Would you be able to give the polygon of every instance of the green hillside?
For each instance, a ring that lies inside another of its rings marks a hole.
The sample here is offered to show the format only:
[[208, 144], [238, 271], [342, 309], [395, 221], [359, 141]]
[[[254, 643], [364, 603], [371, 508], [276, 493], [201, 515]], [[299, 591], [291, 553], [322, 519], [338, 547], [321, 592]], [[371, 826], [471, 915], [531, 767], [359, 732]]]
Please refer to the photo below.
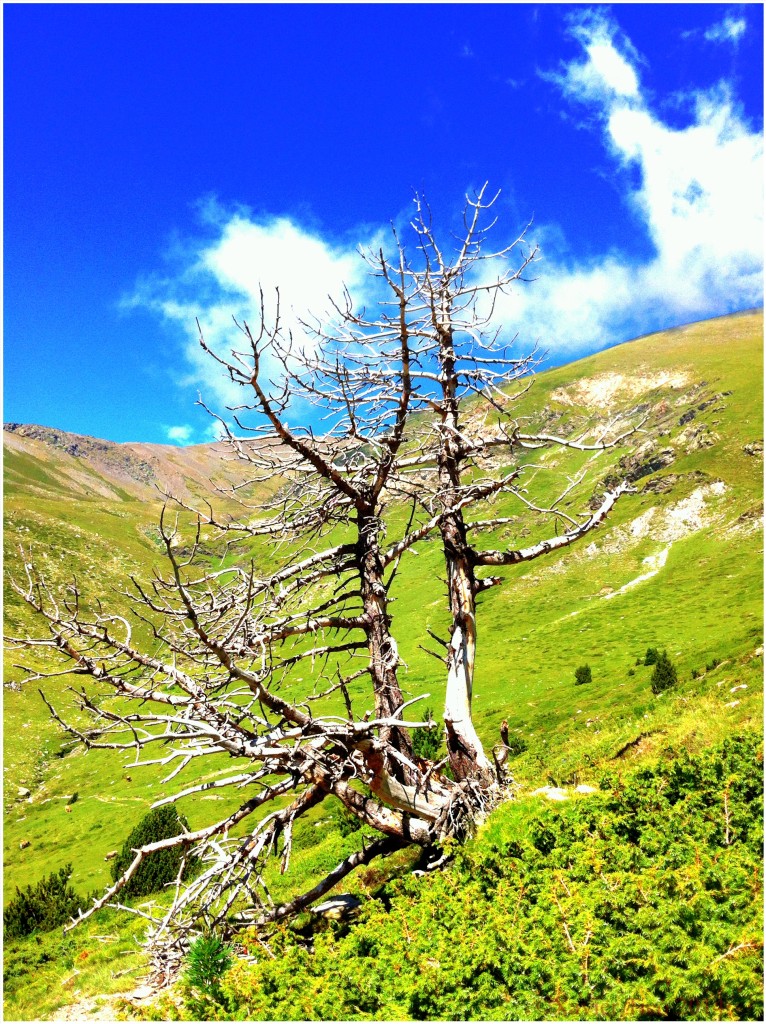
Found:
[[[512, 819], [525, 835], [533, 822], [579, 814], [531, 793], [544, 786], [556, 787], [578, 807], [574, 787], [688, 757], [701, 758], [735, 736], [760, 736], [762, 718], [763, 316], [759, 310], [654, 334], [540, 375], [512, 410], [521, 427], [567, 435], [631, 412], [646, 419], [641, 431], [620, 448], [595, 454], [552, 450], [534, 458], [528, 486], [539, 503], [559, 493], [570, 474], [583, 472], [569, 499], [575, 509], [627, 474], [637, 491], [622, 498], [606, 523], [577, 546], [501, 571], [506, 581], [479, 597], [475, 721], [482, 740], [491, 747], [505, 718], [521, 752], [511, 763], [519, 801], [501, 808], [485, 828], [508, 844]], [[76, 574], [87, 591], [119, 606], [126, 576], [147, 577], [162, 560], [156, 527], [162, 498], [146, 478], [146, 466], [192, 501], [215, 470], [209, 452], [153, 454], [149, 445], [131, 453], [84, 449], [79, 455], [44, 434], [19, 439], [17, 430], [5, 436], [5, 560], [7, 576], [22, 573], [24, 548], [55, 584]], [[33, 682], [20, 684], [31, 655], [10, 650], [4, 663], [4, 898], [71, 861], [72, 885], [84, 894], [109, 881], [108, 851], [116, 850], [153, 801], [166, 792], [160, 768], [134, 769], [108, 752], [75, 750], [49, 716]], [[394, 629], [407, 669], [400, 678], [407, 695], [428, 692], [437, 709], [445, 686], [437, 664], [421, 648], [427, 626], [437, 633], [446, 626], [440, 548], [426, 541], [404, 556], [395, 593]], [[72, 1001], [74, 988], [60, 989], [62, 962], [38, 963], [34, 978], [23, 972], [24, 944], [10, 954], [16, 966], [7, 986], [6, 1016], [32, 1020], [36, 1007]], [[341, 837], [332, 828], [323, 804], [305, 835], [296, 837], [292, 877], [275, 880], [275, 899], [319, 865], [332, 866], [359, 841], [359, 834]], [[136, 977], [107, 978], [109, 943], [97, 944], [94, 934], [117, 935], [124, 926], [115, 915], [68, 938], [64, 960], [73, 962], [83, 948], [100, 950], [91, 977], [83, 960], [77, 984], [82, 994], [131, 988]], [[549, 535], [550, 527], [505, 498], [492, 505], [493, 514], [515, 520], [486, 536], [483, 547], [525, 546]], [[654, 697], [644, 656], [649, 646], [667, 651], [678, 672], [678, 687]], [[180, 805], [193, 829], [210, 820], [211, 799], [217, 816], [239, 802], [236, 795], [207, 795]], [[584, 1007], [569, 992], [554, 1013], [550, 1002], [508, 1003], [508, 1011], [577, 1020]], [[408, 861], [400, 856], [346, 885], [367, 896]], [[348, 1019], [369, 1019], [377, 1014], [419, 1015], [409, 997], [370, 1009], [341, 1006]], [[31, 626], [28, 612], [5, 585], [6, 634], [20, 635]], [[43, 685], [49, 700], [64, 709], [77, 678], [58, 676]], [[632, 990], [619, 1006], [610, 1000], [592, 1006], [633, 1019], [650, 1010], [626, 1009]], [[423, 1013], [454, 1015], [454, 1005], [423, 1003]], [[742, 919], [751, 921], [760, 882], [755, 880]], [[575, 687], [575, 670], [588, 663], [592, 682]], [[490, 999], [474, 1011], [505, 1019]], [[268, 1015], [255, 992], [246, 1012]], [[187, 778], [210, 777], [221, 767], [208, 764]], [[720, 931], [727, 943], [737, 938], [735, 924]], [[481, 858], [481, 833], [466, 860]], [[301, 676], [290, 684], [309, 688], [313, 681]], [[476, 404], [469, 414], [480, 420], [487, 412]], [[237, 481], [228, 468], [218, 485]], [[309, 1004], [294, 1007], [311, 1020]], [[229, 558], [252, 553], [244, 545]], [[274, 557], [255, 548], [259, 560]]]

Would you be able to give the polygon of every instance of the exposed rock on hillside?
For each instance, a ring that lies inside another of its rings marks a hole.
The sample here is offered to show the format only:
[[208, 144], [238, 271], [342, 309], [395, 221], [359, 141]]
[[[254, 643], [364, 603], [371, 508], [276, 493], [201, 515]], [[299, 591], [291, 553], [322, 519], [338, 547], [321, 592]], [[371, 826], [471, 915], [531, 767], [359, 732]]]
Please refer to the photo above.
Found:
[[41, 442], [48, 447], [59, 450], [76, 459], [86, 460], [97, 466], [101, 467], [116, 479], [128, 482], [133, 481], [144, 484], [154, 483], [157, 479], [154, 467], [134, 453], [130, 446], [40, 426], [8, 423], [4, 425], [5, 434], [14, 434], [19, 437]]
[[701, 482], [707, 479], [707, 475], [702, 471], [695, 471], [688, 474], [680, 474], [672, 473], [647, 481], [642, 488], [642, 492], [658, 494], [664, 494], [671, 491], [684, 479]]
[[697, 423], [692, 426], [687, 427], [678, 437], [677, 441], [684, 445], [686, 452], [692, 452], [711, 447], [720, 439], [718, 434], [708, 428], [707, 424], [701, 423]]
[[[232, 486], [240, 487], [252, 474], [252, 467], [245, 461], [231, 460], [222, 444], [216, 443], [181, 447], [143, 443], [118, 443], [41, 426], [7, 423], [4, 427], [4, 444], [8, 451], [29, 456], [36, 460], [43, 475], [35, 481], [34, 474], [29, 483], [41, 491], [60, 489], [85, 497], [96, 496], [120, 500], [131, 497], [146, 500], [157, 500], [164, 494], [171, 494], [189, 502], [199, 496], [212, 497], [217, 490], [229, 491]], [[46, 484], [45, 476], [53, 478]]]
[[644, 373], [624, 374], [611, 372], [580, 380], [567, 387], [559, 388], [550, 394], [553, 399], [566, 405], [578, 405], [603, 409], [611, 408], [616, 402], [642, 395], [661, 388], [679, 389], [688, 383], [688, 376], [681, 370], [670, 372], [652, 372], [648, 371]]

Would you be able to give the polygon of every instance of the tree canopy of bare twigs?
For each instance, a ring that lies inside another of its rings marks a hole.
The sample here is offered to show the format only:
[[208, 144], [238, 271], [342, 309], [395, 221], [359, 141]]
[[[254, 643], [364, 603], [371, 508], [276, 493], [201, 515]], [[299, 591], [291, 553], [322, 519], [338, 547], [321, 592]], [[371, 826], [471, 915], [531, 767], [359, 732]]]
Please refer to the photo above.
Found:
[[[164, 802], [190, 797], [212, 783], [183, 786], [182, 771], [194, 758], [229, 754], [232, 770], [211, 785], [243, 791], [238, 810], [204, 827], [137, 850], [129, 868], [82, 917], [113, 903], [144, 857], [160, 846], [178, 845], [204, 865], [190, 881], [177, 880], [171, 907], [150, 920], [150, 941], [170, 973], [194, 934], [210, 927], [229, 933], [243, 920], [266, 925], [308, 906], [358, 866], [407, 844], [428, 848], [446, 836], [459, 838], [508, 791], [507, 748], [503, 741], [487, 754], [473, 724], [472, 703], [477, 641], [477, 596], [503, 579], [480, 574], [484, 567], [509, 567], [573, 543], [597, 527], [628, 488], [626, 482], [603, 494], [598, 507], [573, 517], [561, 507], [576, 478], [554, 502], [539, 506], [524, 488], [521, 450], [554, 447], [596, 451], [622, 442], [638, 425], [605, 425], [601, 435], [576, 438], [523, 432], [512, 417], [513, 398], [526, 389], [537, 353], [518, 357], [495, 313], [497, 298], [524, 280], [538, 253], [521, 237], [495, 250], [487, 243], [493, 199], [483, 187], [465, 206], [463, 233], [447, 250], [438, 240], [427, 205], [416, 197], [411, 249], [394, 234], [393, 258], [381, 251], [362, 254], [383, 295], [374, 311], [360, 310], [347, 292], [323, 319], [304, 318], [300, 344], [283, 325], [279, 295], [263, 296], [254, 323], [234, 323], [240, 345], [227, 355], [210, 350], [200, 328], [200, 344], [242, 390], [243, 402], [219, 420], [232, 456], [250, 464], [252, 483], [281, 481], [257, 507], [242, 499], [239, 516], [185, 505], [180, 514], [197, 522], [194, 543], [181, 545], [177, 516], [166, 505], [160, 524], [168, 571], [147, 582], [131, 579], [131, 611], [121, 615], [87, 599], [75, 582], [63, 593], [53, 593], [26, 557], [26, 578], [13, 584], [48, 629], [39, 636], [10, 638], [17, 646], [54, 648], [77, 674], [86, 675], [120, 699], [113, 706], [77, 690], [76, 703], [94, 719], [87, 730], [68, 723], [45, 697], [52, 715], [85, 746], [132, 754], [134, 766], [162, 763], [179, 786]], [[415, 699], [404, 695], [391, 596], [401, 557], [414, 545], [433, 535], [443, 550], [450, 632], [438, 642], [447, 758], [435, 765], [413, 755], [412, 730], [428, 727]], [[331, 794], [379, 836], [287, 904], [274, 905], [263, 878], [267, 858], [278, 857], [288, 871], [294, 822]], [[522, 511], [551, 521], [551, 536], [522, 550], [484, 549], [482, 533], [508, 520], [492, 514], [494, 501], [512, 495]], [[265, 553], [262, 560], [213, 568], [204, 551], [234, 537], [253, 538]], [[320, 693], [300, 692], [290, 673], [305, 662], [323, 666]], [[322, 430], [291, 424], [295, 405], [320, 409]], [[137, 641], [137, 624], [152, 637], [150, 645]], [[393, 536], [393, 522], [407, 524]]]

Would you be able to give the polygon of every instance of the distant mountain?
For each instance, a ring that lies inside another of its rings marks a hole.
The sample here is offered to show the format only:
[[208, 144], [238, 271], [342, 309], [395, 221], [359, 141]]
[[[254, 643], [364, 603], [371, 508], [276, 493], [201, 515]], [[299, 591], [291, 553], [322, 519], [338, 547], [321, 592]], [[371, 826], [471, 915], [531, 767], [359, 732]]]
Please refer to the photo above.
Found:
[[66, 493], [88, 498], [158, 500], [164, 494], [171, 494], [185, 500], [214, 494], [216, 489], [240, 485], [252, 475], [252, 468], [245, 462], [230, 459], [223, 444], [213, 443], [183, 447], [135, 442], [118, 443], [37, 425], [6, 423], [4, 427], [5, 471], [6, 486], [22, 485], [37, 493], [53, 496]]

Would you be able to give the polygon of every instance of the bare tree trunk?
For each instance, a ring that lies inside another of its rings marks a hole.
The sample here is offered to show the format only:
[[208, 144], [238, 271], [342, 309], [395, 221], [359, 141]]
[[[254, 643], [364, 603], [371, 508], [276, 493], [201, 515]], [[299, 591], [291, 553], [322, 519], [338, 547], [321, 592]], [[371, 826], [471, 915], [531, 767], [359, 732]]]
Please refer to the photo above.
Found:
[[[399, 712], [404, 702], [397, 677], [399, 658], [397, 645], [390, 631], [391, 620], [388, 612], [383, 563], [378, 542], [380, 519], [372, 513], [360, 513], [358, 519], [357, 557], [369, 657], [369, 667], [374, 695], [376, 718], [390, 718]], [[408, 760], [412, 760], [412, 744], [408, 731], [394, 726], [381, 730], [380, 739], [383, 744], [388, 743]], [[401, 782], [411, 782], [411, 773], [405, 763], [388, 757], [387, 771]]]
[[491, 766], [473, 724], [472, 714], [473, 683], [475, 668], [476, 646], [475, 578], [467, 547], [461, 511], [446, 518], [440, 525], [447, 564], [447, 575], [452, 621], [450, 642], [447, 652], [447, 681], [444, 716], [448, 752], [453, 773], [458, 780], [479, 777], [489, 778]]
[[[489, 781], [491, 777], [491, 766], [473, 724], [472, 715], [473, 682], [476, 656], [475, 577], [470, 557], [462, 512], [459, 508], [446, 514], [439, 524], [445, 555], [450, 608], [452, 619], [450, 640], [447, 652], [447, 681], [444, 716], [447, 748], [453, 773], [457, 780], [472, 778]], [[449, 293], [446, 288], [441, 295], [441, 315], [438, 329], [440, 352], [442, 395], [441, 412], [442, 434], [438, 465], [441, 496], [446, 508], [455, 509], [460, 500], [461, 464], [464, 454], [459, 431], [459, 405], [455, 354], [453, 344]]]

